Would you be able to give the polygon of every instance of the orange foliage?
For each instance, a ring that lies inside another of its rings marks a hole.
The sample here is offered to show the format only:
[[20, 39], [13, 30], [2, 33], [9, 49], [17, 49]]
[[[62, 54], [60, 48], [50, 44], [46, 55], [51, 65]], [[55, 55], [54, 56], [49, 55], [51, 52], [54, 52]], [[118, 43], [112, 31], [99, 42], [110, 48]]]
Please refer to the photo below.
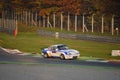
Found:
[[51, 14], [53, 12], [61, 12], [68, 13], [69, 12], [71, 14], [79, 14], [80, 12], [80, 1], [76, 0], [44, 0], [43, 7], [41, 11], [40, 10], [40, 15], [44, 16], [47, 15]]
[[58, 11], [64, 12], [68, 12], [72, 14], [77, 14], [75, 13], [79, 14], [80, 10], [80, 1], [76, 0], [58, 0], [57, 3], [58, 7], [59, 5], [59, 10]]

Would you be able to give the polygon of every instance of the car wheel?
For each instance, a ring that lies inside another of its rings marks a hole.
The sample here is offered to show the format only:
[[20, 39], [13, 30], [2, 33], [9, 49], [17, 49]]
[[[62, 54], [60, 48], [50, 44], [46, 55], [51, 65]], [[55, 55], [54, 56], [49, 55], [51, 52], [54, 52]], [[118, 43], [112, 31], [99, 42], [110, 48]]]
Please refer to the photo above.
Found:
[[60, 56], [60, 59], [64, 60], [65, 58], [65, 57], [62, 53]]
[[45, 58], [49, 58], [49, 55], [47, 53], [42, 56]]

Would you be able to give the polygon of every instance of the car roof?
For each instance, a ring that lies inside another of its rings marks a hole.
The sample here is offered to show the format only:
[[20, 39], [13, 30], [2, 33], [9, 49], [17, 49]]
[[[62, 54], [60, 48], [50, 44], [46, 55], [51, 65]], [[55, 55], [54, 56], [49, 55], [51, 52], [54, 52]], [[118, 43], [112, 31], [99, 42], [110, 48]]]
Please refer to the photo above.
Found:
[[64, 44], [56, 44], [51, 46], [57, 46], [55, 47], [60, 46], [67, 46]]

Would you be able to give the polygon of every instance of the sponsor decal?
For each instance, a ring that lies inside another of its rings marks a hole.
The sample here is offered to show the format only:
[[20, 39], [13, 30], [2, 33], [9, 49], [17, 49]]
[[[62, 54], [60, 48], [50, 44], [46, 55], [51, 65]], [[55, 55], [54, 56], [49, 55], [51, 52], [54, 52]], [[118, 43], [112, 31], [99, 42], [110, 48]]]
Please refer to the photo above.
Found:
[[120, 56], [120, 50], [112, 50], [111, 55], [112, 56]]

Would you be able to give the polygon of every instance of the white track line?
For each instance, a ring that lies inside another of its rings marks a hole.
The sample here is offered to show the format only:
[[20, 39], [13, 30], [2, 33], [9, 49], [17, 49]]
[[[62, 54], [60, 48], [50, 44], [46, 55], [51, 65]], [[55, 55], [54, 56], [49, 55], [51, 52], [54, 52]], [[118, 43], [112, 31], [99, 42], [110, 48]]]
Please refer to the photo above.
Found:
[[110, 61], [106, 60], [85, 60], [88, 62], [97, 62], [106, 63]]

